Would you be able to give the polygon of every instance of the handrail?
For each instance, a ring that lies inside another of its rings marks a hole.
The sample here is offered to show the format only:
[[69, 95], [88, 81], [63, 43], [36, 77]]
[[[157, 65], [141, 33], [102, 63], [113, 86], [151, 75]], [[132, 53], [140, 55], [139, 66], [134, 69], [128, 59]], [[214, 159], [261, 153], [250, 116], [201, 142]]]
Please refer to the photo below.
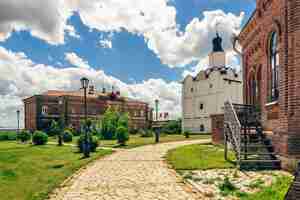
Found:
[[[230, 101], [226, 101], [225, 104], [224, 109], [224, 123], [225, 127], [227, 125], [229, 126], [225, 128], [224, 134], [230, 135], [232, 137], [227, 137], [232, 145], [236, 154], [237, 160], [239, 165], [241, 158], [241, 133], [242, 127], [237, 114], [233, 105]], [[230, 130], [230, 133], [228, 132], [227, 128], [231, 129]]]

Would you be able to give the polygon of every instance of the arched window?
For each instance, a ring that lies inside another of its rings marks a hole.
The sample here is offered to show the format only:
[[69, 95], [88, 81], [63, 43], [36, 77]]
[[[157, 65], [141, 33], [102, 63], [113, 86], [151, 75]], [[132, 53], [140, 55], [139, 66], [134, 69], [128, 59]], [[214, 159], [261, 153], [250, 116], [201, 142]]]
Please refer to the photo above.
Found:
[[278, 100], [279, 95], [278, 86], [279, 78], [278, 80], [279, 66], [279, 60], [278, 41], [278, 36], [276, 32], [274, 32], [271, 34], [270, 45], [270, 63], [271, 69], [270, 88], [270, 97], [270, 101], [274, 101]]

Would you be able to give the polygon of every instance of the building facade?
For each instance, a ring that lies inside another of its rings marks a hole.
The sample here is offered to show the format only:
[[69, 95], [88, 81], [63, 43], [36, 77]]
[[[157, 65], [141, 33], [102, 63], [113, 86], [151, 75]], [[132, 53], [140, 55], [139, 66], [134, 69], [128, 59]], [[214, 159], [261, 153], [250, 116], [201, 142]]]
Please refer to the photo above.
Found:
[[299, 158], [300, 154], [300, 71], [300, 0], [256, 0], [257, 7], [252, 16], [239, 35], [238, 40], [242, 47], [244, 79], [244, 103], [256, 105], [261, 110], [263, 127], [267, 136], [271, 138], [276, 151], [283, 159], [288, 158]]
[[[33, 131], [36, 130], [47, 130], [49, 127], [52, 120], [56, 120], [63, 119], [65, 126], [73, 127], [78, 131], [80, 128], [80, 123], [84, 118], [83, 91], [68, 92], [64, 91], [49, 91], [40, 95], [35, 95], [24, 100], [25, 114], [25, 129]], [[152, 110], [147, 103], [134, 100], [123, 97], [121, 97], [119, 92], [114, 93], [94, 92], [92, 87], [87, 96], [87, 110], [88, 118], [101, 118], [107, 108], [111, 107], [121, 112], [127, 112], [129, 115], [129, 129], [144, 129], [149, 127], [152, 120]]]
[[217, 36], [213, 41], [213, 50], [209, 57], [209, 65], [208, 69], [199, 72], [195, 78], [190, 75], [184, 78], [182, 89], [182, 106], [183, 110], [182, 123], [182, 127], [183, 131], [189, 131], [195, 133], [212, 133], [212, 115], [219, 115], [224, 113], [223, 109], [225, 100], [230, 100], [236, 103], [243, 103], [242, 87], [243, 88], [241, 72], [237, 72], [236, 70], [226, 66], [226, 54], [221, 46], [222, 40], [218, 34]]

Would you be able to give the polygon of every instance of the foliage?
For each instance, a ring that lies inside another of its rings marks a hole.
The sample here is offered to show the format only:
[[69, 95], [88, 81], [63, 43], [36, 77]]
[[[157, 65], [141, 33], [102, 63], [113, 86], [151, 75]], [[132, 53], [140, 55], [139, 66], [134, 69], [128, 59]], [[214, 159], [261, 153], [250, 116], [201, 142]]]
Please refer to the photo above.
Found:
[[48, 140], [48, 135], [45, 133], [41, 131], [35, 131], [33, 135], [33, 139], [32, 137], [33, 143], [35, 145], [43, 145], [47, 144]]
[[16, 140], [17, 136], [16, 132], [12, 131], [9, 131], [5, 132], [0, 132], [0, 141], [5, 141]]
[[223, 182], [224, 183], [219, 184], [218, 187], [224, 197], [225, 196], [232, 195], [234, 192], [238, 190], [238, 188], [231, 182], [227, 176], [226, 176]]
[[130, 132], [130, 134], [135, 135], [139, 133], [139, 130], [134, 128], [135, 129], [131, 129]]
[[78, 153], [74, 153], [74, 149], [67, 146], [65, 146], [58, 148], [54, 145], [33, 146], [29, 144], [20, 144], [16, 142], [1, 142], [0, 147], [0, 186], [1, 200], [42, 200], [47, 199], [48, 193], [59, 186], [62, 182], [76, 172], [76, 171], [90, 162], [101, 157], [112, 153], [112, 150], [100, 150], [93, 154], [92, 153], [90, 158], [85, 159], [81, 159], [82, 155]]
[[116, 131], [116, 134], [118, 142], [120, 145], [124, 146], [129, 139], [129, 135], [128, 130], [127, 128], [123, 126], [119, 126]]
[[[99, 145], [98, 138], [95, 136], [93, 136], [89, 134], [88, 137], [88, 141], [90, 145], [89, 148], [90, 146], [90, 152], [96, 152], [96, 150]], [[85, 135], [83, 135], [85, 134], [81, 135], [77, 141], [77, 146], [79, 150], [80, 153], [82, 153], [84, 149], [85, 141]]]
[[185, 131], [184, 134], [185, 138], [189, 138], [190, 136], [190, 132], [189, 131]]
[[60, 123], [54, 120], [53, 121], [52, 119], [51, 124], [49, 128], [49, 131], [46, 133], [50, 136], [56, 136], [60, 134], [62, 130], [60, 126]]
[[118, 127], [121, 126], [122, 126], [128, 129], [128, 114], [126, 113], [120, 113], [116, 111], [111, 108], [108, 108], [105, 112], [101, 121], [101, 137], [106, 140], [115, 139], [116, 139], [116, 132]]
[[140, 131], [141, 137], [146, 137], [144, 138], [149, 137], [153, 137], [154, 135], [153, 131], [149, 129], [143, 130], [142, 128]]
[[69, 130], [65, 130], [63, 134], [63, 141], [66, 142], [72, 142], [73, 138], [73, 135], [71, 131]]
[[17, 136], [17, 139], [24, 143], [25, 142], [26, 142], [31, 139], [31, 133], [30, 132], [26, 130], [22, 130]]
[[163, 133], [170, 134], [180, 134], [182, 130], [181, 129], [181, 119], [177, 119], [179, 120], [174, 120], [170, 121], [165, 125], [163, 126], [162, 131]]

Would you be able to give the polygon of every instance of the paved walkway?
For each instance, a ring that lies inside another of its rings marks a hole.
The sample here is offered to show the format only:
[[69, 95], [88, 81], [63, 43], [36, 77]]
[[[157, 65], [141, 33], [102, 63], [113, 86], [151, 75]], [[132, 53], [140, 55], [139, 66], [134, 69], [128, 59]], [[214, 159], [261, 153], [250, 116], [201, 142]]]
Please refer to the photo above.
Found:
[[163, 157], [169, 149], [191, 144], [209, 142], [209, 140], [195, 140], [191, 141], [187, 141], [166, 143], [155, 145], [149, 145], [127, 150], [121, 150], [107, 157], [98, 160], [76, 175], [61, 188], [56, 190], [50, 199], [53, 200], [193, 200], [194, 198], [192, 193], [187, 191], [187, 189], [182, 182], [176, 175], [174, 171], [168, 168], [167, 164], [164, 161]]

